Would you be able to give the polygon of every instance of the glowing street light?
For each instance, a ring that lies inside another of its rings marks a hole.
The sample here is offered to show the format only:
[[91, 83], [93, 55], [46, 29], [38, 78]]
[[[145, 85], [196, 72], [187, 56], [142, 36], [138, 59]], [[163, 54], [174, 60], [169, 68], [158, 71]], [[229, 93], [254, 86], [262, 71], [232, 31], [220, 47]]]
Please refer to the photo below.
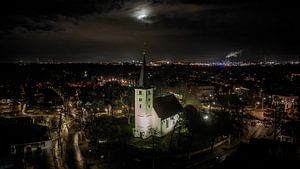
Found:
[[264, 108], [264, 100], [266, 100], [266, 98], [264, 96], [262, 99], [262, 111]]

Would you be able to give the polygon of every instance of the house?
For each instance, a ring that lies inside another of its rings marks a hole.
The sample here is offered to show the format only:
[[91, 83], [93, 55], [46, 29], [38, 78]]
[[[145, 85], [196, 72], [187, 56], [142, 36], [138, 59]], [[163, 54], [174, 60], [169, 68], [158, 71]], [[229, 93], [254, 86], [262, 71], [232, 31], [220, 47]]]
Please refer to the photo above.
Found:
[[198, 86], [196, 92], [197, 98], [199, 98], [201, 100], [210, 100], [214, 97], [215, 93], [215, 91], [214, 86], [206, 85], [200, 85], [202, 86]]
[[173, 94], [159, 97], [155, 98], [153, 96], [154, 92], [153, 88], [148, 85], [145, 74], [146, 64], [145, 55], [145, 51], [144, 54], [143, 64], [141, 68], [140, 76], [138, 85], [135, 89], [135, 127], [133, 130], [134, 137], [140, 137], [144, 139], [154, 134], [159, 137], [165, 135], [169, 132], [173, 130], [179, 118], [179, 114], [182, 110], [182, 106]]
[[272, 104], [283, 104], [284, 106], [285, 113], [286, 112], [294, 111], [296, 107], [298, 98], [298, 96], [283, 94], [278, 94], [276, 95], [272, 95]]
[[2, 153], [7, 154], [21, 154], [48, 149], [49, 151], [52, 147], [52, 143], [50, 131], [49, 127], [35, 124], [33, 124], [31, 117], [23, 116], [10, 117], [6, 116], [0, 118], [0, 131], [2, 139], [0, 141], [0, 149]]

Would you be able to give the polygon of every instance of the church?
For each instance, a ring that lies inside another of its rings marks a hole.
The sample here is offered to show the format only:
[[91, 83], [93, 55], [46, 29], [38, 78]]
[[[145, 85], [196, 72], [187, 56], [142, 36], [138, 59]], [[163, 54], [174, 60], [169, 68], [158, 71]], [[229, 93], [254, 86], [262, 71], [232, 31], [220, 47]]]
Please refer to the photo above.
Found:
[[135, 90], [135, 127], [133, 130], [134, 137], [139, 137], [144, 139], [152, 135], [155, 130], [155, 135], [159, 137], [166, 135], [169, 132], [173, 130], [175, 125], [179, 118], [179, 113], [182, 112], [182, 106], [175, 96], [173, 94], [154, 98], [154, 89], [148, 83], [146, 75], [146, 61], [145, 57], [146, 53], [144, 51], [143, 56], [143, 63], [141, 67], [140, 76], [138, 84]]

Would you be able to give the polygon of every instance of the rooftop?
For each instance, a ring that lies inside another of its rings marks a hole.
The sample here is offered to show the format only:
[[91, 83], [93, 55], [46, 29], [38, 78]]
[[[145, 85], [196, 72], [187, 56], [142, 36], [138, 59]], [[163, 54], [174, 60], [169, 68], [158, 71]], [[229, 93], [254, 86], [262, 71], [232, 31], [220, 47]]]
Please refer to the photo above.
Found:
[[165, 96], [155, 98], [153, 104], [155, 110], [158, 115], [161, 119], [165, 119], [174, 115], [182, 111], [182, 106], [177, 99], [173, 94]]

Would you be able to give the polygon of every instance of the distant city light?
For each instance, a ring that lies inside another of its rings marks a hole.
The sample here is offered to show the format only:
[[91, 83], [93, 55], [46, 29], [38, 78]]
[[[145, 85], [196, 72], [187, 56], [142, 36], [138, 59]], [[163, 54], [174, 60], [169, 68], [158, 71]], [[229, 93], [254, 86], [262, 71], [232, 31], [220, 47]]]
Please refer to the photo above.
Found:
[[99, 143], [106, 143], [108, 141], [106, 140], [98, 140]]

